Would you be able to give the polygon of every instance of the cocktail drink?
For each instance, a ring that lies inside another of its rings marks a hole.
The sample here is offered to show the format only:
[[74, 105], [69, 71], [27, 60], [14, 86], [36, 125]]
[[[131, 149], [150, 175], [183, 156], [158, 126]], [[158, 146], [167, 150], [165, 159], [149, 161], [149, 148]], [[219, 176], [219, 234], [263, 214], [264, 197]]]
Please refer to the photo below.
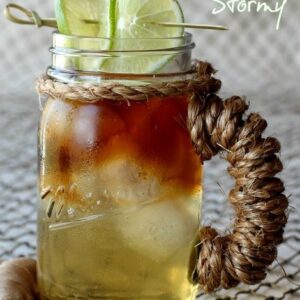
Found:
[[[197, 260], [196, 245], [199, 241], [201, 195], [202, 163], [194, 150], [186, 124], [189, 94], [179, 92], [177, 96], [152, 97], [143, 101], [129, 100], [117, 101], [108, 95], [103, 99], [91, 102], [67, 97], [50, 97], [44, 105], [40, 128], [39, 146], [40, 160], [40, 184], [41, 198], [39, 210], [38, 251], [39, 285], [42, 299], [137, 299], [190, 300], [195, 298], [197, 288], [193, 280]], [[52, 66], [48, 71], [48, 75], [59, 82], [70, 83], [77, 85], [122, 83], [129, 87], [141, 86], [168, 81], [191, 79], [191, 52], [194, 46], [191, 35], [172, 30], [170, 36], [102, 39], [95, 37], [82, 37], [54, 33]], [[124, 26], [125, 19], [120, 18], [119, 26]], [[146, 3], [142, 9], [150, 9]], [[176, 11], [177, 16], [181, 16], [181, 12]]]
[[192, 276], [196, 260], [194, 248], [199, 230], [199, 210], [201, 195], [201, 167], [200, 162], [194, 151], [184, 122], [187, 110], [187, 99], [183, 96], [174, 98], [154, 98], [147, 101], [128, 104], [105, 101], [89, 104], [65, 100], [49, 99], [45, 108], [41, 124], [42, 155], [41, 160], [42, 168], [41, 187], [52, 190], [44, 198], [40, 209], [39, 252], [41, 292], [48, 299], [191, 299], [195, 292]]

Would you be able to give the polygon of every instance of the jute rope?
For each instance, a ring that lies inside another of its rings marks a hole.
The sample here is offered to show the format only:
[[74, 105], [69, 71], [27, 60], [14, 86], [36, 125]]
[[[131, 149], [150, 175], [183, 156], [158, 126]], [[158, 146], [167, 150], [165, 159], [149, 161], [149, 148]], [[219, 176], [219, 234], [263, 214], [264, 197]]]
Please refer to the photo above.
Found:
[[214, 93], [220, 89], [221, 85], [221, 81], [214, 78], [208, 73], [214, 70], [203, 70], [203, 68], [212, 68], [208, 65], [198, 64], [192, 71], [197, 79], [182, 81], [157, 83], [155, 84], [130, 87], [122, 84], [114, 83], [103, 83], [99, 85], [89, 84], [91, 83], [75, 84], [67, 84], [50, 79], [48, 76], [43, 76], [38, 79], [37, 84], [37, 89], [38, 93], [61, 99], [67, 99], [84, 101], [89, 102], [94, 102], [100, 99], [113, 101], [140, 101], [147, 100], [152, 97], [157, 96], [161, 97], [195, 93], [196, 92], [204, 94]]
[[214, 70], [209, 63], [198, 62], [196, 70], [197, 74], [196, 79], [187, 81], [163, 83], [137, 87], [129, 87], [121, 84], [81, 85], [59, 83], [47, 77], [42, 77], [38, 82], [37, 89], [39, 93], [64, 99], [79, 99], [83, 101], [99, 101], [103, 99], [122, 101], [137, 101], [146, 100], [154, 96], [169, 96], [190, 93], [191, 97], [189, 105], [187, 125], [197, 153], [204, 162], [221, 152], [226, 153], [226, 158], [229, 163], [228, 173], [235, 179], [235, 185], [229, 195], [229, 199], [235, 211], [236, 215], [231, 234], [224, 236], [219, 235], [216, 230], [210, 227], [203, 228], [200, 234], [201, 242], [198, 246], [199, 257], [196, 269], [197, 280], [205, 291], [209, 293], [220, 287], [227, 289], [242, 283], [249, 284], [257, 284], [266, 277], [266, 269], [277, 257], [277, 247], [283, 240], [283, 233], [287, 220], [288, 198], [283, 194], [284, 186], [281, 180], [275, 177], [277, 173], [282, 171], [283, 167], [278, 155], [280, 148], [280, 143], [273, 137], [263, 138], [262, 135], [267, 126], [267, 122], [258, 114], [254, 114], [244, 117], [249, 105], [241, 97], [235, 97], [222, 101], [216, 94], [221, 86], [221, 82], [213, 77]]

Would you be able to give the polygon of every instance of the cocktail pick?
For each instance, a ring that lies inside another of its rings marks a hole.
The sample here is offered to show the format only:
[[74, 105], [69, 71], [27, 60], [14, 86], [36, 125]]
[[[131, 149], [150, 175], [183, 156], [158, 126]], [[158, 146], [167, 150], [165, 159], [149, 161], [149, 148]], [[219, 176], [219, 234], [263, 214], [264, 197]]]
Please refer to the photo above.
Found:
[[[35, 11], [27, 9], [17, 4], [11, 3], [5, 7], [4, 12], [5, 17], [12, 22], [23, 25], [35, 25], [38, 27], [44, 27], [42, 26], [48, 27], [57, 28], [57, 24], [56, 20], [52, 18], [42, 19]], [[17, 11], [21, 12], [26, 15], [27, 19], [28, 20], [24, 19], [18, 17], [13, 14], [12, 13], [11, 9], [19, 10]]]
[[162, 25], [160, 26], [171, 27], [180, 27], [196, 29], [202, 29], [219, 30], [227, 30], [229, 29], [223, 26], [217, 25], [201, 24], [183, 23], [165, 22], [151, 22], [151, 24]]
[[[42, 18], [34, 11], [23, 7], [17, 4], [11, 3], [5, 7], [4, 12], [5, 17], [12, 22], [23, 25], [35, 25], [38, 27], [44, 27], [42, 26], [48, 27], [57, 28], [57, 24], [56, 19], [52, 18]], [[217, 25], [201, 24], [182, 23], [164, 22], [151, 22], [151, 24], [154, 24], [167, 27], [180, 27], [198, 29], [222, 30], [229, 30], [225, 27]], [[12, 9], [17, 10], [22, 13], [26, 15], [27, 19], [23, 19], [17, 16], [12, 13]], [[98, 24], [100, 21], [88, 20], [82, 20], [89, 24]]]

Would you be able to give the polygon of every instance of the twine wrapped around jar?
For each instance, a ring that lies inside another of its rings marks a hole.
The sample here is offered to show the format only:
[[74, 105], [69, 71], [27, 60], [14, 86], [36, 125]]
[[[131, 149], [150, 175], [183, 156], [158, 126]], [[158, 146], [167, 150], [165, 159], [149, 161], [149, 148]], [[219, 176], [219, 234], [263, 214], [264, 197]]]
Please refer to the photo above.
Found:
[[258, 114], [245, 115], [248, 109], [248, 105], [244, 99], [235, 96], [223, 101], [216, 94], [221, 87], [221, 81], [212, 77], [215, 72], [210, 63], [202, 62], [197, 62], [191, 73], [195, 75], [194, 79], [182, 81], [158, 83], [140, 86], [129, 86], [118, 83], [103, 83], [96, 85], [88, 83], [76, 84], [58, 82], [46, 76], [41, 77], [37, 83], [37, 90], [39, 94], [45, 95], [56, 98], [92, 102], [104, 100], [127, 101], [143, 101], [155, 96], [163, 97], [187, 94], [191, 94], [188, 112], [187, 126], [196, 151], [202, 161], [207, 161], [220, 152], [226, 153], [226, 158], [229, 163], [228, 172], [235, 180], [235, 185], [228, 197], [235, 211], [236, 216], [231, 233], [225, 236], [221, 236], [211, 227], [202, 228], [200, 235], [201, 243], [197, 246], [199, 255], [195, 274], [200, 285], [208, 294], [220, 287], [227, 289], [242, 283], [249, 284], [257, 284], [266, 277], [266, 269], [277, 257], [277, 247], [283, 240], [283, 233], [287, 220], [288, 198], [283, 194], [284, 186], [282, 181], [276, 177], [277, 173], [282, 171], [283, 167], [278, 155], [280, 148], [280, 143], [273, 137], [263, 138], [262, 135], [267, 126], [267, 122]]

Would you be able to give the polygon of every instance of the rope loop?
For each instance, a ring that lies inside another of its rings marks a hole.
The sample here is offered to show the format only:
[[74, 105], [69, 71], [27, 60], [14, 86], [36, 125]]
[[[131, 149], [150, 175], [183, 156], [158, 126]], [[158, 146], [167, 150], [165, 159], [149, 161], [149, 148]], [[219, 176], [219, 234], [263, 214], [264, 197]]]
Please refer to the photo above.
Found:
[[213, 77], [215, 71], [209, 62], [196, 62], [194, 71], [195, 75], [194, 79], [183, 81], [158, 83], [132, 87], [120, 84], [104, 83], [100, 85], [82, 84], [67, 84], [55, 81], [46, 76], [40, 78], [37, 83], [37, 89], [39, 93], [52, 97], [89, 102], [105, 100], [120, 101], [143, 101], [155, 96], [161, 97], [182, 94], [191, 95], [188, 109], [187, 126], [196, 151], [203, 162], [222, 152], [229, 164], [228, 173], [235, 179], [235, 184], [229, 194], [228, 198], [235, 211], [235, 218], [231, 232], [227, 236], [222, 236], [214, 229], [210, 227], [204, 227], [200, 233], [200, 243], [197, 247], [199, 257], [196, 269], [197, 280], [206, 293], [210, 293], [221, 287], [227, 289], [234, 287], [240, 283], [251, 284], [257, 284], [265, 278], [267, 267], [271, 265], [276, 258], [278, 245], [283, 242], [283, 234], [287, 219], [288, 198], [284, 195], [284, 183], [275, 175], [282, 171], [283, 167], [278, 154], [280, 150], [280, 144], [278, 140], [272, 137], [263, 138], [263, 134], [267, 126], [267, 122], [258, 114], [253, 113], [246, 116], [249, 106], [245, 99], [237, 96], [230, 97], [224, 101], [216, 94], [221, 87], [221, 82]]

